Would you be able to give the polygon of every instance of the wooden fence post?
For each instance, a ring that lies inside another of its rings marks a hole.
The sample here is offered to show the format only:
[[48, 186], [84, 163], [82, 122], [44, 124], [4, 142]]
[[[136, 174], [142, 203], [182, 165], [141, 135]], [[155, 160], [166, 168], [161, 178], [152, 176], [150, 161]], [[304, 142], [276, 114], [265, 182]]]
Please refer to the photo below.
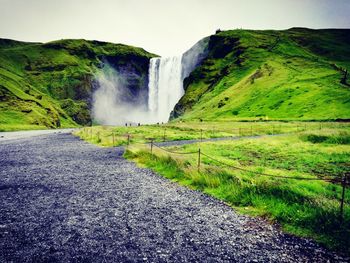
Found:
[[197, 165], [198, 173], [200, 171], [200, 167], [201, 157], [201, 150], [199, 147], [198, 154], [198, 167]]
[[345, 196], [346, 180], [346, 176], [344, 176], [342, 182], [342, 194], [340, 204], [340, 221], [341, 225], [343, 223], [344, 215], [344, 202]]

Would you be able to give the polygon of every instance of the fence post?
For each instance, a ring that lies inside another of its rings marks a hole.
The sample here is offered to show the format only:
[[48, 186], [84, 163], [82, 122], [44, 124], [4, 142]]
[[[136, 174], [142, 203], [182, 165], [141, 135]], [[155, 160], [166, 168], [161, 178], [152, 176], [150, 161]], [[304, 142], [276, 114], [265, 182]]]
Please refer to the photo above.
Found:
[[197, 164], [198, 173], [200, 171], [200, 167], [201, 157], [201, 150], [199, 147], [198, 154], [198, 166]]
[[128, 139], [127, 144], [129, 147], [130, 143], [130, 134], [129, 133], [127, 137]]
[[343, 223], [344, 215], [343, 216], [344, 212], [344, 202], [345, 196], [346, 180], [346, 176], [344, 175], [342, 182], [342, 193], [340, 205], [340, 221], [341, 225]]

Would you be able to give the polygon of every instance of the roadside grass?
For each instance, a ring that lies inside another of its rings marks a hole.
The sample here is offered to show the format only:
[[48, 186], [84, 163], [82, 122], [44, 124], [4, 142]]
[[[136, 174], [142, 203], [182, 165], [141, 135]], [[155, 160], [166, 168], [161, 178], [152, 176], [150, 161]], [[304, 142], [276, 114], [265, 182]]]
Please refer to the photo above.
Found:
[[128, 126], [115, 127], [111, 126], [101, 126], [85, 127], [75, 132], [76, 135], [85, 140], [101, 146], [114, 146], [127, 145], [129, 137], [129, 143], [148, 143], [152, 138], [155, 142], [168, 141], [188, 140], [197, 139], [206, 139], [224, 137], [251, 136], [269, 134], [275, 134], [299, 132], [310, 130], [320, 130], [338, 128], [340, 129], [350, 127], [349, 123], [331, 122], [287, 122], [267, 121], [245, 122], [171, 122], [166, 124], [154, 125]]
[[[170, 154], [157, 147], [153, 147], [153, 154], [151, 154], [149, 145], [130, 145], [125, 153], [125, 157], [153, 170], [166, 177], [190, 188], [202, 191], [226, 202], [242, 213], [257, 216], [263, 216], [276, 223], [280, 224], [285, 231], [296, 235], [311, 238], [331, 248], [336, 249], [346, 254], [350, 254], [350, 190], [345, 192], [344, 221], [340, 223], [339, 211], [342, 187], [338, 184], [319, 180], [312, 181], [276, 178], [260, 175], [255, 172], [281, 176], [290, 176], [308, 178], [339, 178], [350, 173], [350, 145], [343, 143], [350, 134], [349, 129], [323, 129], [275, 137], [249, 138], [244, 138], [240, 140], [208, 142], [179, 146], [167, 147], [167, 150], [179, 152], [195, 152], [200, 148], [202, 153], [206, 154], [209, 158], [202, 154], [200, 169], [197, 169], [198, 154], [190, 154], [186, 155]], [[337, 139], [330, 139], [315, 143], [304, 139], [312, 136], [324, 136]], [[245, 169], [246, 171], [231, 168], [221, 163]], [[211, 159], [217, 159], [220, 163]]]

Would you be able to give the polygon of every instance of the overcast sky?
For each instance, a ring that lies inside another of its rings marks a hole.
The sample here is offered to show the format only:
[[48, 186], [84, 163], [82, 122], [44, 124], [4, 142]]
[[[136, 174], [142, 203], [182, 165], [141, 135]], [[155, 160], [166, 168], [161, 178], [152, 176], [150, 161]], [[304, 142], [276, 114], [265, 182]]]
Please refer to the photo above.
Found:
[[164, 56], [181, 54], [201, 38], [214, 33], [216, 29], [248, 28], [253, 29], [286, 29], [291, 27], [300, 26], [314, 28], [350, 28], [350, 0], [0, 0], [0, 38], [9, 38], [18, 40], [47, 42], [53, 40], [65, 38], [76, 38], [93, 39], [133, 45], [142, 47], [151, 52]]

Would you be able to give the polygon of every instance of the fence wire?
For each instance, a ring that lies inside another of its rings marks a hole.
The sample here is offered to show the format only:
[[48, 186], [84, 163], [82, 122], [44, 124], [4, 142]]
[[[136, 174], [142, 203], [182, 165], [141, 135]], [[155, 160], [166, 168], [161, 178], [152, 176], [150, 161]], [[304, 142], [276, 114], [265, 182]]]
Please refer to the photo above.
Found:
[[171, 151], [162, 147], [157, 145], [157, 144], [154, 143], [151, 145], [155, 146], [160, 149], [164, 151], [169, 153], [182, 155], [193, 154], [198, 154], [198, 151], [188, 152], [181, 152]]
[[296, 176], [290, 176], [274, 175], [250, 170], [235, 166], [228, 164], [225, 163], [221, 161], [211, 157], [206, 154], [201, 152], [201, 156], [202, 155], [214, 161], [223, 165], [234, 169], [252, 173], [264, 176], [279, 178], [288, 179], [307, 180], [318, 180], [327, 181], [331, 181], [331, 179], [329, 178], [311, 178]]
[[[256, 171], [254, 171], [236, 166], [229, 164], [214, 158], [205, 153], [197, 151], [188, 152], [184, 152], [172, 151], [158, 145], [152, 141], [150, 146], [154, 146], [159, 149], [171, 154], [184, 155], [197, 154], [202, 155], [211, 160], [227, 167], [238, 170], [255, 174], [274, 178], [287, 179], [299, 180], [314, 181], [322, 181], [336, 183], [342, 183], [344, 179], [340, 178], [312, 178], [297, 176], [292, 176], [274, 175]], [[148, 145], [146, 144], [137, 143], [133, 143], [129, 146], [137, 145], [145, 147]]]

